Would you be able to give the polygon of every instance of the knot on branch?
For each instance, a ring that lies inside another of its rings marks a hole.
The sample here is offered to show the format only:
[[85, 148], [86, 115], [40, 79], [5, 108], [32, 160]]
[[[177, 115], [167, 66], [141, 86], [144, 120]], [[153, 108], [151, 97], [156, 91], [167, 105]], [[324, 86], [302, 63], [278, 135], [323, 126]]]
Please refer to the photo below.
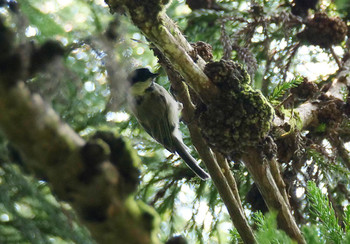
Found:
[[138, 161], [134, 156], [129, 145], [120, 137], [116, 137], [113, 133], [98, 131], [81, 150], [82, 156], [85, 166], [84, 170], [80, 177], [82, 182], [90, 182], [101, 173], [102, 167], [102, 163], [109, 161], [116, 167], [118, 179], [113, 179], [119, 186], [119, 193], [122, 196], [126, 196], [135, 191], [139, 183], [139, 177], [140, 173], [138, 167]]
[[241, 65], [232, 61], [221, 60], [220, 62], [212, 62], [207, 64], [204, 70], [205, 73], [220, 90], [219, 96], [199, 112], [199, 121], [202, 133], [209, 145], [225, 155], [231, 157], [237, 157], [248, 147], [255, 146], [266, 137], [270, 129], [270, 125], [274, 114], [273, 109], [261, 92], [253, 89], [249, 84], [250, 80], [249, 76]]
[[306, 100], [311, 98], [320, 91], [316, 83], [308, 80], [307, 78], [304, 78], [303, 82], [298, 85], [298, 86], [291, 88], [291, 93], [296, 97], [299, 99]]
[[63, 56], [65, 53], [65, 49], [59, 42], [52, 40], [47, 41], [40, 46], [37, 46], [32, 43], [26, 43], [17, 47], [14, 45], [15, 41], [15, 34], [5, 25], [0, 18], [0, 41], [1, 45], [0, 50], [0, 82], [9, 87], [15, 85], [18, 80], [31, 78], [36, 73], [45, 70], [48, 64], [52, 62], [57, 57]]
[[346, 106], [342, 100], [341, 100], [324, 94], [320, 96], [320, 104], [319, 109], [317, 112], [317, 117], [319, 124], [324, 125], [325, 125], [330, 128], [334, 128], [341, 124], [341, 123], [344, 118], [343, 114], [344, 114]]
[[348, 30], [345, 22], [341, 18], [337, 17], [330, 17], [325, 13], [316, 13], [313, 19], [309, 19], [305, 29], [297, 35], [299, 39], [303, 41], [312, 45], [319, 45], [320, 47], [327, 48], [333, 45], [341, 43], [344, 40]]
[[194, 48], [192, 53], [190, 54], [192, 58], [196, 61], [197, 54], [198, 55], [203, 58], [204, 61], [208, 62], [212, 60], [213, 58], [212, 50], [212, 46], [209, 44], [202, 41], [199, 41], [195, 43], [191, 43], [191, 46]]
[[170, 1], [171, 0], [150, 0], [146, 1], [127, 1], [126, 4], [127, 8], [134, 23], [138, 26], [146, 26], [147, 29], [153, 27], [154, 27], [154, 22], [158, 21], [159, 14], [164, 10], [165, 10], [166, 6]]

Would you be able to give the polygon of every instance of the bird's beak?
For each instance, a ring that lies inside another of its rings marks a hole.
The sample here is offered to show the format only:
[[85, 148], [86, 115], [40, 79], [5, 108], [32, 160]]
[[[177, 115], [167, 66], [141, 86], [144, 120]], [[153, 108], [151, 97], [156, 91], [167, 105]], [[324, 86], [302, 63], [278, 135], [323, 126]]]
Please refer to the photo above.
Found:
[[156, 77], [160, 74], [158, 73], [154, 73], [154, 75], [153, 73], [151, 77], [154, 78], [152, 77]]

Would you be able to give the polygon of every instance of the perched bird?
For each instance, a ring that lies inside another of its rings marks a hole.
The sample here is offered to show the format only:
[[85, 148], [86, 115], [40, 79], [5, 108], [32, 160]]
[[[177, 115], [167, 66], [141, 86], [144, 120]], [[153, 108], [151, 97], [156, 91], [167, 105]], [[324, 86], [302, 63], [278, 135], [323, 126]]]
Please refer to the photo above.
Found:
[[185, 162], [191, 170], [197, 174], [201, 179], [205, 180], [209, 178], [209, 175], [199, 166], [194, 158], [190, 154], [187, 147], [183, 142], [180, 130], [179, 129], [179, 116], [181, 108], [180, 104], [168, 93], [166, 89], [154, 82], [155, 77], [158, 75], [151, 72], [146, 68], [136, 69], [131, 75], [129, 79], [131, 83], [129, 101], [131, 110], [139, 122], [146, 131], [148, 133], [168, 150], [173, 153], [177, 153]]

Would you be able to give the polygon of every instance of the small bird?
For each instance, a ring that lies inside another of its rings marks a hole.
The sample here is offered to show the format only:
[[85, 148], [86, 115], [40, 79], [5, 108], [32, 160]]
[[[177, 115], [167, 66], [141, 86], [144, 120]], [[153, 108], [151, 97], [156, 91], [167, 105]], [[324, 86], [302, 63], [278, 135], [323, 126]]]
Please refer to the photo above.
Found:
[[190, 154], [187, 147], [183, 142], [180, 130], [179, 129], [179, 117], [181, 106], [167, 91], [166, 89], [154, 82], [155, 77], [159, 75], [151, 72], [146, 68], [138, 68], [131, 74], [129, 79], [131, 83], [129, 101], [131, 110], [139, 122], [146, 131], [150, 135], [172, 153], [177, 153], [185, 162], [191, 170], [195, 173], [203, 180], [209, 179], [209, 175], [199, 166], [194, 158]]

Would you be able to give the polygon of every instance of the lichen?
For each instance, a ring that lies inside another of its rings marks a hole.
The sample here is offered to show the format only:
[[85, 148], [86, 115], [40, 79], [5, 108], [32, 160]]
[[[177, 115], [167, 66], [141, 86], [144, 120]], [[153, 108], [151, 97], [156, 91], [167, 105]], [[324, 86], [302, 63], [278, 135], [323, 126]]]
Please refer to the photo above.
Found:
[[248, 147], [255, 146], [265, 138], [269, 131], [274, 112], [272, 107], [260, 91], [253, 89], [250, 85], [250, 77], [241, 65], [232, 61], [222, 60], [218, 62], [212, 62], [207, 64], [204, 71], [214, 84], [219, 88], [220, 92], [219, 96], [206, 106], [202, 111], [198, 111], [199, 115], [199, 121], [202, 133], [209, 145], [227, 156], [234, 157], [239, 156]]

